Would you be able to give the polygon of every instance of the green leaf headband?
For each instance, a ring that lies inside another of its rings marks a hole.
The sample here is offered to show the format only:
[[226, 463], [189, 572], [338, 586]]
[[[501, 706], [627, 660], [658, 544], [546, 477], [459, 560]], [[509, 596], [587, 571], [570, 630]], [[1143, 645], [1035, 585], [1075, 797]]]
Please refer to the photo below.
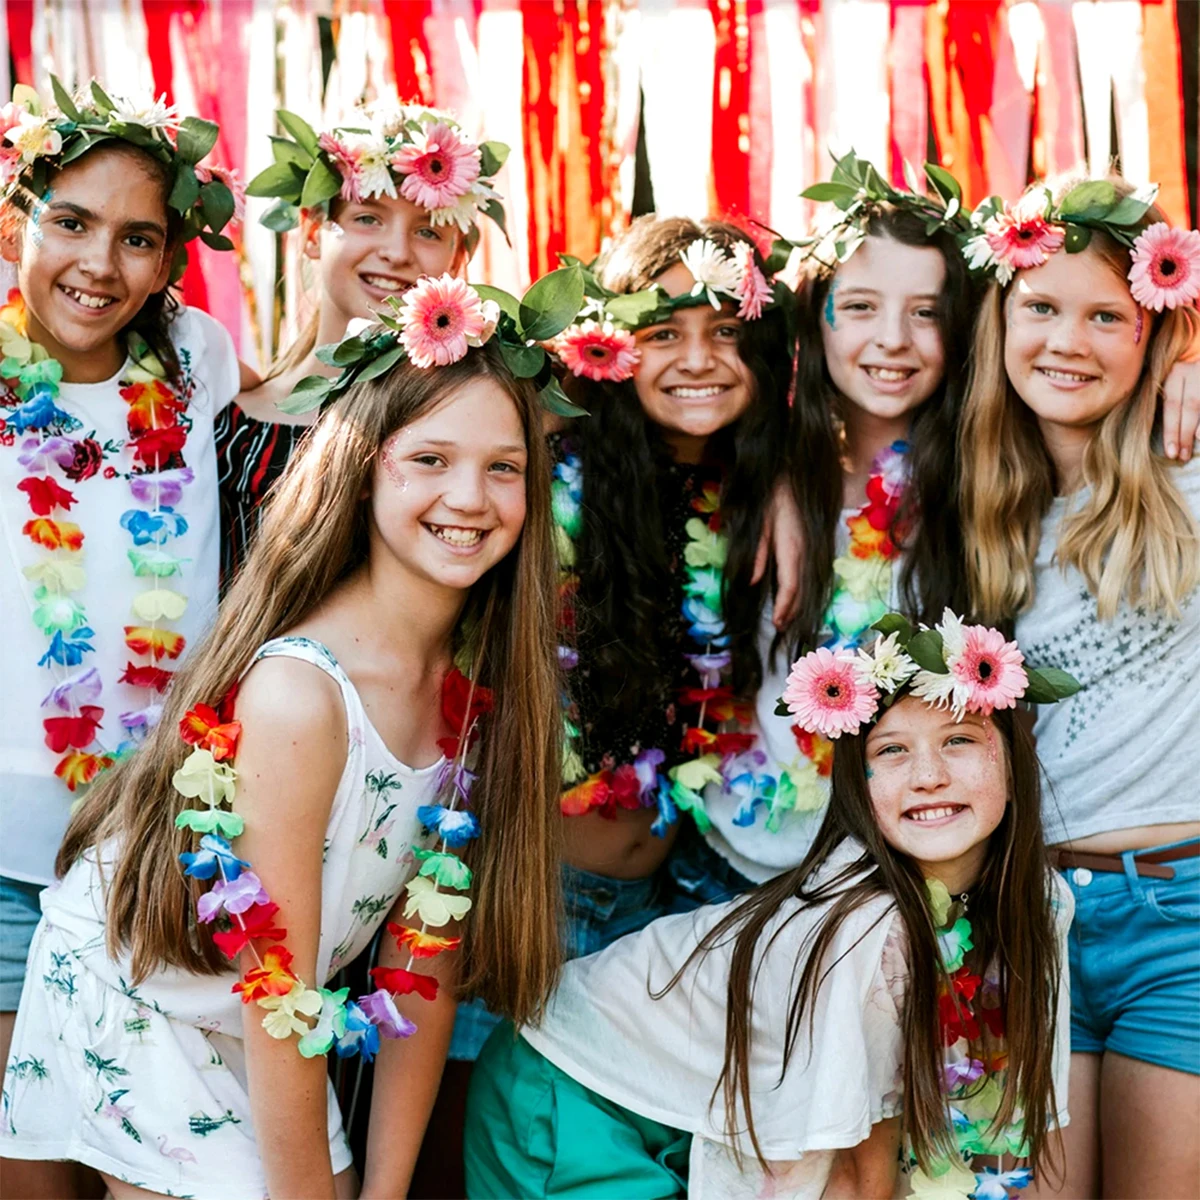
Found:
[[959, 721], [967, 711], [988, 715], [996, 709], [1015, 707], [1018, 698], [1036, 704], [1051, 704], [1079, 692], [1081, 685], [1072, 676], [1056, 668], [1027, 666], [1019, 647], [994, 628], [966, 624], [948, 608], [937, 627], [916, 629], [901, 613], [888, 613], [872, 626], [881, 636], [866, 650], [820, 648], [804, 655], [793, 666], [776, 713], [792, 716], [803, 730], [833, 739], [861, 729], [907, 692], [938, 708], [948, 708]]
[[[21, 189], [33, 196], [35, 214], [45, 195], [51, 173], [107, 141], [120, 140], [140, 148], [174, 169], [168, 205], [183, 217], [183, 243], [197, 237], [216, 251], [233, 249], [233, 243], [220, 232], [241, 211], [242, 193], [234, 173], [221, 167], [200, 165], [217, 140], [219, 125], [193, 116], [178, 118], [176, 111], [162, 99], [142, 106], [124, 97], [111, 98], [96, 81], [74, 98], [55, 76], [51, 76], [54, 104], [44, 101], [35, 90], [25, 85], [15, 86], [12, 100], [0, 113], [0, 199], [9, 200]], [[171, 277], [177, 280], [186, 264], [186, 253], [180, 244]]]
[[249, 182], [247, 195], [279, 199], [261, 219], [261, 223], [278, 233], [296, 227], [301, 209], [325, 209], [336, 195], [354, 203], [377, 196], [402, 196], [430, 212], [433, 225], [452, 224], [466, 235], [469, 250], [478, 242], [478, 215], [487, 215], [506, 233], [504, 207], [491, 184], [509, 155], [509, 146], [498, 142], [474, 143], [451, 118], [437, 111], [413, 106], [370, 117], [362, 112], [364, 126], [340, 126], [319, 135], [303, 119], [285, 110], [277, 110], [277, 119], [291, 137], [271, 137], [274, 163]]
[[540, 343], [552, 340], [570, 323], [582, 304], [584, 284], [581, 271], [574, 265], [549, 273], [533, 285], [521, 300], [496, 287], [469, 284], [448, 274], [421, 280], [401, 298], [388, 297], [376, 323], [362, 323], [337, 344], [322, 346], [315, 352], [322, 363], [342, 368], [337, 377], [311, 376], [302, 379], [279, 407], [285, 413], [302, 413], [336, 400], [353, 383], [375, 379], [406, 359], [419, 368], [447, 365], [463, 358], [471, 346], [480, 346], [495, 337], [505, 363], [516, 379], [533, 379], [541, 406], [558, 416], [581, 416], [585, 411], [568, 401], [552, 371], [552, 358]]

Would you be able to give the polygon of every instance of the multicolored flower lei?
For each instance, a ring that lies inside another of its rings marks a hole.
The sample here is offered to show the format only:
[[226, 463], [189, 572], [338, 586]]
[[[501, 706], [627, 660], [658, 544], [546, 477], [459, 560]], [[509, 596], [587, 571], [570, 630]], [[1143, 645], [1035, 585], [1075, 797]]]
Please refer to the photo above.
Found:
[[[475, 775], [466, 766], [466, 757], [477, 736], [479, 719], [492, 708], [491, 692], [469, 681], [457, 669], [450, 671], [443, 686], [442, 713], [457, 735], [440, 743], [446, 759], [439, 782], [446, 802], [420, 806], [417, 815], [424, 828], [439, 835], [436, 848], [414, 848], [419, 871], [406, 885], [405, 919], [418, 918], [420, 928], [389, 922], [387, 928], [410, 957], [404, 968], [376, 967], [371, 972], [376, 991], [349, 1002], [349, 989], [311, 988], [292, 971], [293, 954], [283, 943], [288, 931], [277, 924], [278, 909], [249, 863], [237, 857], [230, 842], [244, 832], [244, 821], [233, 809], [237, 774], [233, 764], [242, 725], [233, 719], [236, 685], [216, 709], [199, 703], [180, 720], [180, 737], [194, 749], [173, 777], [173, 785], [184, 798], [204, 800], [206, 807], [183, 810], [175, 825], [200, 835], [199, 849], [179, 855], [186, 875], [215, 883], [197, 902], [197, 918], [206, 924], [221, 919], [224, 927], [213, 932], [213, 941], [231, 961], [248, 948], [256, 964], [231, 989], [246, 1003], [255, 1002], [267, 1012], [261, 1023], [269, 1035], [280, 1040], [299, 1034], [298, 1050], [307, 1058], [335, 1050], [340, 1058], [360, 1054], [369, 1062], [377, 1053], [381, 1038], [411, 1037], [418, 1027], [397, 1009], [395, 996], [414, 993], [429, 1001], [437, 998], [438, 978], [413, 970], [416, 961], [458, 948], [462, 938], [440, 936], [427, 931], [463, 918], [473, 905], [469, 897], [458, 894], [470, 887], [473, 872], [452, 850], [479, 836], [479, 822], [467, 806]], [[255, 943], [264, 940], [274, 943], [260, 954]]]
[[97, 746], [104, 708], [95, 702], [102, 697], [103, 682], [97, 668], [82, 666], [95, 638], [83, 605], [72, 596], [86, 585], [86, 571], [79, 561], [85, 536], [81, 526], [56, 514], [68, 513], [78, 498], [51, 473], [56, 467], [69, 482], [86, 480], [98, 469], [103, 452], [94, 440], [67, 436], [80, 423], [58, 406], [63, 367], [27, 336], [27, 315], [21, 294], [14, 289], [0, 315], [1, 374], [19, 403], [5, 418], [6, 426], [22, 436], [18, 461], [29, 473], [17, 486], [27, 499], [32, 514], [21, 533], [49, 554], [23, 572], [34, 583], [32, 621], [51, 641], [39, 664], [56, 673], [56, 683], [41, 704], [56, 714], [43, 719], [45, 745], [62, 756], [54, 770], [72, 793], [129, 753], [156, 721], [160, 707], [157, 698], [169, 684], [172, 672], [159, 665], [164, 658], [174, 662], [184, 650], [185, 638], [161, 624], [182, 617], [188, 598], [162, 582], [180, 571], [183, 561], [162, 549], [168, 541], [187, 532], [187, 519], [175, 508], [193, 474], [182, 458], [188, 432], [187, 403], [166, 381], [166, 371], [137, 335], [128, 337], [129, 366], [119, 382], [121, 398], [128, 404], [126, 447], [133, 458], [129, 484], [136, 505], [119, 518], [134, 543], [127, 553], [134, 575], [148, 581], [130, 605], [136, 623], [124, 626], [124, 643], [141, 663], [129, 660], [118, 681], [151, 692], [145, 707], [119, 715], [127, 736], [113, 751]]

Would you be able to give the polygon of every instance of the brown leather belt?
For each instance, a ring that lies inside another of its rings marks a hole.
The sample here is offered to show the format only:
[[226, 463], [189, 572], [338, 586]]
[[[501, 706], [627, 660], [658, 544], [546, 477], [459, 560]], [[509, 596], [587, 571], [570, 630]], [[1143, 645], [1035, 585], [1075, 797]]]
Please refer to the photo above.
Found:
[[[1133, 858], [1136, 875], [1170, 881], [1175, 878], [1175, 871], [1164, 863], [1189, 858], [1200, 857], [1200, 839], [1183, 845], [1158, 851], [1136, 852]], [[1124, 873], [1125, 867], [1121, 855], [1078, 851], [1067, 849], [1051, 849], [1049, 853], [1052, 864], [1059, 869], [1084, 868], [1094, 871]]]

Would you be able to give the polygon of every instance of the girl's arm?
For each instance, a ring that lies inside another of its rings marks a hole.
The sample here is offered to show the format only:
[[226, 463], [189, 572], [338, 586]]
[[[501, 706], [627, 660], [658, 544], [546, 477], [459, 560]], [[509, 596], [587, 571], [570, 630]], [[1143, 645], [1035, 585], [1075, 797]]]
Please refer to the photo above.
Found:
[[[395, 996], [397, 1008], [419, 1028], [410, 1039], [383, 1041], [375, 1065], [364, 1179], [359, 1200], [395, 1198], [408, 1195], [409, 1184], [440, 1082], [455, 1018], [459, 949], [410, 964], [408, 952], [399, 950], [394, 936], [384, 935], [378, 966], [408, 968], [439, 979], [437, 999], [428, 1002], [415, 994]], [[441, 936], [457, 936], [458, 929], [452, 924], [429, 931]], [[402, 897], [389, 917], [389, 923], [410, 924], [401, 919]]]
[[1200, 425], [1200, 338], [1194, 340], [1188, 352], [1188, 359], [1177, 362], [1168, 376], [1163, 389], [1163, 442], [1166, 456], [1186, 462], [1190, 459], [1197, 430]]
[[[314, 667], [294, 659], [271, 658], [255, 666], [244, 679], [237, 699], [237, 717], [243, 728], [236, 761], [237, 779], [236, 811], [245, 819], [245, 831], [233, 845], [238, 857], [248, 861], [279, 909], [276, 923], [288, 931], [283, 942], [293, 955], [292, 972], [312, 989], [324, 981], [314, 979], [320, 932], [323, 845], [331, 806], [346, 759], [347, 735], [343, 704], [337, 684]], [[266, 1011], [251, 1001], [242, 1011], [249, 1092], [255, 1135], [271, 1197], [333, 1200], [334, 1187], [327, 1129], [326, 1057], [305, 1058], [299, 1053], [296, 1035], [277, 1041], [261, 1027]], [[239, 962], [243, 975], [257, 963], [247, 949]], [[260, 956], [269, 943], [257, 942]]]
[[850, 1149], [836, 1151], [833, 1168], [822, 1195], [822, 1200], [892, 1200], [899, 1172], [900, 1128], [901, 1119], [896, 1117], [884, 1120], [874, 1125], [868, 1138], [857, 1146]]
[[804, 550], [803, 532], [799, 512], [788, 481], [782, 478], [776, 484], [765, 516], [763, 529], [757, 550], [751, 582], [756, 584], [765, 575], [769, 560], [774, 559], [776, 586], [773, 611], [773, 623], [781, 631], [795, 615], [799, 602], [800, 567]]

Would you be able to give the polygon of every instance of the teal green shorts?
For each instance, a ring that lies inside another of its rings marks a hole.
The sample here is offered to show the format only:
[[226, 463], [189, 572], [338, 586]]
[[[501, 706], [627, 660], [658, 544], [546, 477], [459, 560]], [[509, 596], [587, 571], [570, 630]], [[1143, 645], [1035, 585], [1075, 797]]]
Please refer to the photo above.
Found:
[[591, 1200], [665, 1200], [685, 1197], [691, 1135], [637, 1115], [581, 1085], [538, 1053], [505, 1022], [488, 1038], [473, 1070], [468, 1098], [464, 1142], [467, 1194], [470, 1200], [510, 1200], [545, 1197], [573, 1197]]

